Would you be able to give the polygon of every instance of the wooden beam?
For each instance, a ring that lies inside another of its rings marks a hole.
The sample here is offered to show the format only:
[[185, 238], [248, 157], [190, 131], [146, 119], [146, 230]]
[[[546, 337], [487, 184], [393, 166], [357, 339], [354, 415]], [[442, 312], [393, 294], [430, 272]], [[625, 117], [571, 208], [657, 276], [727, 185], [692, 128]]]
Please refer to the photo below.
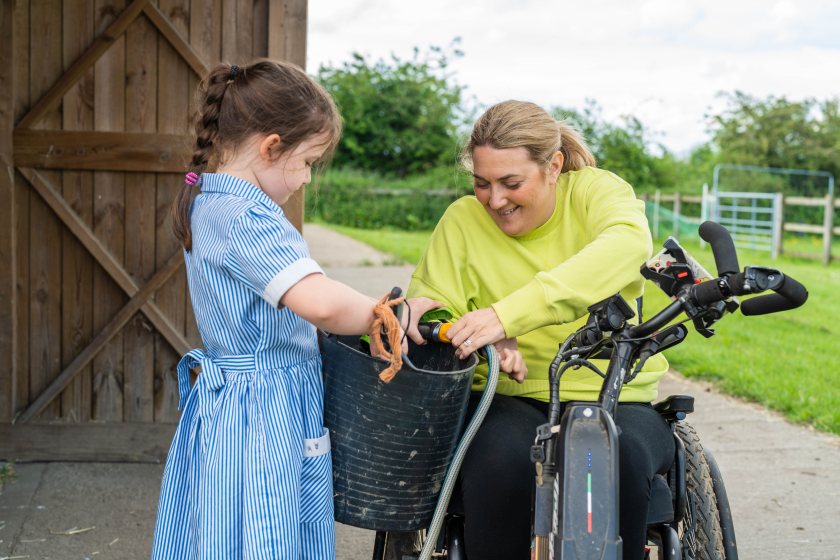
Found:
[[162, 463], [165, 459], [177, 425], [170, 423], [116, 423], [44, 424], [13, 425], [0, 423], [0, 459], [11, 461], [77, 461]]
[[85, 73], [111, 46], [125, 31], [128, 27], [141, 12], [149, 0], [133, 0], [91, 45], [60, 77], [53, 85], [34, 105], [27, 114], [22, 117], [18, 124], [18, 128], [31, 128], [41, 117], [58, 104], [70, 88], [82, 78]]
[[275, 58], [289, 61], [305, 69], [306, 65], [307, 12], [308, 6], [307, 0], [270, 0], [269, 7], [268, 52], [270, 58]]
[[14, 166], [47, 169], [62, 169], [155, 172], [182, 172], [192, 153], [190, 147], [191, 139], [188, 135], [117, 132], [37, 130], [18, 129], [14, 133]]
[[[101, 243], [87, 225], [83, 223], [50, 183], [34, 169], [28, 168], [18, 168], [21, 173], [58, 216], [64, 224], [79, 240], [97, 261], [129, 297], [134, 297], [140, 289], [132, 278], [122, 266]], [[176, 330], [166, 317], [154, 303], [146, 302], [141, 309], [161, 335], [169, 342], [177, 353], [182, 355], [188, 352], [191, 347], [180, 331]]]
[[149, 19], [163, 36], [193, 70], [199, 78], [203, 78], [210, 72], [210, 67], [191, 45], [184, 39], [163, 12], [155, 4], [149, 3], [144, 8], [144, 12]]
[[809, 224], [793, 223], [786, 222], [784, 225], [784, 231], [796, 232], [801, 233], [805, 233], [822, 234], [824, 230], [822, 225]]
[[165, 266], [159, 269], [154, 275], [129, 301], [113, 318], [91, 342], [48, 386], [15, 420], [15, 424], [28, 422], [43, 410], [73, 379], [122, 328], [140, 309], [159, 288], [163, 285], [184, 262], [180, 250], [170, 257]]
[[17, 268], [15, 218], [15, 193], [13, 157], [13, 138], [15, 94], [14, 71], [14, 2], [1, 1], [0, 6], [0, 201], [0, 250], [0, 423], [8, 421], [14, 411], [13, 386], [16, 374], [17, 320], [16, 278]]
[[[269, 58], [286, 60], [298, 65], [302, 68], [306, 69], [306, 48], [308, 8], [308, 0], [269, 0], [268, 54]], [[290, 222], [300, 231], [303, 227], [305, 194], [304, 189], [299, 189], [282, 207]]]

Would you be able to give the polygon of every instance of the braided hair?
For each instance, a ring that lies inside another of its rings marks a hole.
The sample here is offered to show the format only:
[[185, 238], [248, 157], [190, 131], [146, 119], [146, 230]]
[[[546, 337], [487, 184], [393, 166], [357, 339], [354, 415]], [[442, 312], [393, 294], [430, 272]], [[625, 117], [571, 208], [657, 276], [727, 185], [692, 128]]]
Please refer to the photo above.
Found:
[[[328, 144], [319, 163], [323, 165], [335, 149], [341, 134], [341, 119], [331, 96], [298, 66], [287, 62], [264, 59], [258, 59], [243, 67], [226, 64], [217, 65], [202, 81], [198, 89], [198, 113], [195, 120], [195, 141], [188, 171], [196, 174], [215, 169], [227, 157], [235, 153], [237, 148], [255, 135], [277, 133], [281, 139], [280, 149], [273, 156], [278, 157], [297, 148], [302, 142], [314, 135], [325, 133]], [[181, 189], [173, 202], [171, 213], [174, 233], [187, 251], [192, 250], [192, 234], [189, 217], [193, 197], [200, 188], [200, 182], [194, 186], [189, 183]]]

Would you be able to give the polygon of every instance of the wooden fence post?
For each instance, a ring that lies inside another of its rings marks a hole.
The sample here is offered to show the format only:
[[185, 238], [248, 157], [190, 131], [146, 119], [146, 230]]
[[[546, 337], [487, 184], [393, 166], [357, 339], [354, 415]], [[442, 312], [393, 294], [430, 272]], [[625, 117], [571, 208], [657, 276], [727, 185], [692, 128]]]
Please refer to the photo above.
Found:
[[673, 222], [672, 233], [675, 238], [679, 239], [680, 233], [681, 202], [681, 194], [677, 192], [674, 199], [673, 206]]
[[784, 222], [784, 194], [781, 192], [776, 192], [774, 202], [773, 225], [773, 237], [771, 258], [775, 259], [783, 254]]
[[13, 49], [14, 28], [14, 2], [1, 1], [0, 6], [0, 201], [0, 273], [0, 423], [10, 421], [14, 413], [14, 380], [16, 376], [17, 317], [16, 313], [17, 307], [16, 291], [17, 265], [15, 230], [15, 184], [12, 133], [14, 126], [15, 100]]
[[830, 264], [832, 257], [831, 253], [833, 237], [834, 198], [833, 193], [828, 193], [825, 198], [825, 205], [823, 229], [823, 262], [826, 266]]
[[654, 194], [653, 219], [653, 239], [659, 239], [660, 203], [660, 191], [657, 189]]

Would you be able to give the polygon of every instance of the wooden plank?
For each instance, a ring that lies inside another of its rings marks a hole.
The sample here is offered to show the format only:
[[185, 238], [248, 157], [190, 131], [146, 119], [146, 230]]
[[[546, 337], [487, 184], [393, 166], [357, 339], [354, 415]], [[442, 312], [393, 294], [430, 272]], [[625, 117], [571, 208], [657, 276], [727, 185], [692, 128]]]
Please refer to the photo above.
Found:
[[15, 351], [17, 344], [17, 303], [15, 285], [17, 278], [15, 215], [15, 195], [12, 134], [14, 126], [14, 101], [15, 97], [14, 82], [14, 5], [10, 2], [0, 2], [0, 200], [5, 201], [0, 206], [0, 277], [0, 373], [0, 423], [8, 422], [14, 413], [14, 396], [13, 381], [16, 374]]
[[795, 197], [791, 196], [785, 198], [786, 205], [797, 206], [810, 206], [808, 207], [825, 206], [825, 197]]
[[[138, 18], [126, 32], [127, 43], [132, 47], [126, 52], [126, 127], [127, 131], [152, 133], [156, 132], [157, 96], [157, 30], [146, 18]], [[135, 314], [124, 329], [125, 337], [124, 353], [127, 365], [123, 390], [124, 402], [124, 418], [126, 422], [152, 422], [154, 418], [154, 330], [142, 314]], [[126, 244], [126, 269], [138, 284], [143, 284], [155, 274], [155, 191], [156, 179], [154, 173], [138, 173], [128, 176], [129, 185], [126, 191], [126, 238], [133, 241]], [[183, 257], [177, 252], [178, 262], [183, 262]]]
[[182, 36], [169, 19], [162, 13], [158, 7], [153, 4], [147, 4], [144, 9], [146, 15], [162, 35], [189, 66], [197, 76], [202, 77], [209, 73], [210, 68], [205, 61]]
[[221, 43], [222, 23], [221, 10], [222, 0], [192, 0], [190, 12], [190, 27], [189, 34], [191, 46], [209, 69], [219, 61], [221, 56]]
[[238, 27], [236, 19], [237, 11], [237, 0], [222, 0], [222, 18], [221, 60], [225, 62], [242, 64], [244, 62], [238, 59], [236, 35], [238, 31]]
[[[97, 335], [53, 381], [42, 393], [35, 398], [31, 405], [16, 418], [17, 423], [27, 423], [51, 403], [58, 393], [66, 387], [80, 371], [88, 365], [109, 343], [157, 290], [181, 267], [183, 260], [181, 252], [177, 252], [171, 256], [164, 266], [160, 268], [150, 280], [102, 329]], [[147, 405], [151, 405], [151, 393], [148, 401]]]
[[[18, 302], [17, 311], [16, 332], [18, 341], [15, 348], [15, 374], [13, 379], [14, 411], [19, 410], [29, 402], [29, 304], [31, 294], [29, 278], [30, 219], [30, 188], [20, 176], [16, 175], [15, 184], [14, 210], [16, 239], [16, 265], [15, 297]], [[30, 2], [14, 2], [14, 98], [15, 118], [19, 118], [28, 110], [30, 99], [30, 45], [29, 14]]]
[[[27, 168], [19, 168], [20, 172], [29, 182], [35, 190], [48, 204], [65, 225], [80, 241], [96, 260], [98, 264], [107, 270], [111, 276], [122, 288], [129, 297], [133, 297], [139, 289], [135, 282], [116, 259], [110, 254], [108, 250], [94, 234], [79, 218], [68, 205], [57, 193], [56, 189], [37, 171]], [[175, 348], [180, 352], [185, 352], [190, 349], [182, 335], [174, 329], [168, 320], [154, 304], [148, 303], [142, 310], [150, 320], [154, 326], [165, 338]]]
[[[269, 0], [268, 57], [287, 60], [296, 64], [302, 68], [306, 68], [307, 0]], [[288, 201], [282, 207], [289, 220], [298, 230], [302, 231], [304, 218], [304, 205], [305, 189], [301, 189], [290, 197]]]
[[38, 424], [18, 425], [0, 424], [0, 458], [11, 461], [63, 461], [140, 462], [160, 463], [164, 461], [176, 428], [175, 424], [131, 423], [121, 424], [89, 423], [84, 425], [72, 424]]
[[269, 0], [268, 55], [272, 58], [283, 59], [297, 64], [302, 68], [306, 68], [306, 56], [307, 12], [308, 4], [307, 0]]
[[[62, 315], [62, 367], [66, 367], [93, 337], [93, 259], [74, 235], [65, 229], [62, 233]], [[95, 39], [93, 0], [65, 0], [63, 14], [63, 65], [66, 70]], [[93, 68], [87, 70], [62, 99], [62, 129], [67, 130], [91, 130], [93, 126]], [[62, 195], [71, 208], [88, 227], [93, 227], [93, 173], [66, 170], [62, 175]], [[74, 422], [89, 421], [91, 413], [91, 367], [85, 367], [61, 394], [61, 412], [63, 420]], [[55, 132], [37, 131], [47, 137], [54, 137]]]
[[269, 0], [254, 0], [253, 5], [253, 14], [252, 51], [253, 57], [268, 57], [269, 10]]
[[[193, 93], [189, 88], [192, 73], [180, 56], [164, 38], [158, 40], [158, 129], [160, 133], [173, 134], [186, 134], [190, 131], [189, 100]], [[156, 343], [155, 388], [155, 422], [172, 422], [178, 419], [177, 403], [178, 399], [176, 366], [181, 357], [159, 336]], [[169, 211], [173, 197], [183, 186], [183, 168], [178, 175], [158, 174], [156, 200], [157, 214], [156, 241], [158, 266], [162, 265], [162, 259], [181, 247], [172, 233]], [[157, 293], [155, 299], [158, 306], [169, 318], [180, 334], [185, 332], [185, 308], [188, 298], [186, 290], [186, 273], [180, 270]], [[189, 36], [189, 22], [185, 18], [189, 11], [189, 2], [185, 0], [161, 0], [159, 4], [161, 10], [182, 36]]]
[[[66, 93], [80, 78], [114, 43], [118, 41], [127, 27], [141, 12], [148, 0], [133, 0], [129, 6], [124, 10], [105, 27], [95, 41], [72, 65], [67, 71], [60, 75], [59, 79], [47, 90], [41, 95], [37, 96], [38, 100], [30, 110], [18, 123], [19, 128], [30, 128], [48, 112], [56, 107]], [[109, 11], [105, 13], [105, 17], [114, 12]], [[61, 13], [60, 4], [57, 13]], [[60, 40], [60, 34], [56, 37]]]
[[236, 46], [237, 60], [244, 64], [254, 58], [253, 45], [254, 23], [253, 0], [236, 0], [236, 19], [237, 23], [236, 42]]
[[[60, 222], [41, 199], [33, 199], [30, 210], [31, 245], [30, 276], [33, 297], [29, 300], [31, 321], [30, 326], [30, 395], [36, 395], [44, 389], [61, 368], [61, 229]], [[40, 97], [63, 71], [61, 38], [62, 34], [61, 0], [41, 0], [32, 2], [30, 27], [32, 55], [30, 91], [33, 99]], [[58, 107], [54, 106], [43, 113], [38, 125], [54, 129], [61, 127], [61, 115]], [[54, 403], [44, 409], [41, 419], [50, 420], [60, 417], [60, 403]], [[60, 185], [61, 175], [56, 172], [49, 172], [48, 179]]]
[[184, 169], [184, 160], [190, 157], [189, 135], [159, 134], [151, 132], [139, 133], [95, 131], [39, 131], [18, 129], [14, 134], [14, 157], [16, 166], [50, 169], [56, 169], [179, 172]]
[[[190, 32], [191, 44], [202, 59], [208, 61], [218, 61], [221, 53], [221, 0], [192, 0], [190, 14]], [[189, 297], [184, 297], [184, 312], [186, 319], [186, 339], [194, 347], [200, 347], [202, 343]], [[198, 112], [196, 95], [189, 95], [189, 114], [194, 115]], [[196, 91], [199, 81], [196, 76], [190, 76], [189, 91]]]
[[819, 234], [823, 233], [823, 225], [792, 223], [784, 223], [784, 230], [786, 231], [804, 233], [812, 233]]
[[[95, 129], [99, 131], [122, 132], [125, 128], [125, 36], [121, 34], [95, 64], [95, 80], [94, 119]], [[125, 225], [125, 179], [123, 173], [102, 171], [94, 173], [94, 233], [119, 264], [124, 261]], [[122, 388], [125, 364], [123, 351], [124, 337], [120, 332], [93, 359], [93, 419], [101, 421], [123, 421], [123, 399]], [[125, 303], [125, 296], [108, 271], [97, 269], [94, 273], [94, 330], [99, 332]], [[97, 29], [107, 29], [112, 23], [114, 14], [123, 13], [125, 5], [124, 0], [96, 0]]]

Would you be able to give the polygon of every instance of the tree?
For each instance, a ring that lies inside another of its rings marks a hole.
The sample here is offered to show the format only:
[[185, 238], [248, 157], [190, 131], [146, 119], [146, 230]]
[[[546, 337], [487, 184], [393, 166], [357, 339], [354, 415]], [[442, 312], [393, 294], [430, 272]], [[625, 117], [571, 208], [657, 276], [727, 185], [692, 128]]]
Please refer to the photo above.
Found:
[[588, 99], [583, 111], [555, 108], [552, 112], [556, 119], [564, 119], [575, 125], [585, 138], [595, 157], [599, 167], [612, 171], [634, 186], [636, 192], [651, 192], [656, 190], [673, 191], [677, 185], [677, 162], [664, 146], [649, 141], [651, 134], [638, 119], [632, 116], [623, 117], [621, 126], [603, 121], [600, 108], [595, 101]]
[[[337, 67], [321, 66], [317, 77], [337, 103], [345, 122], [345, 132], [334, 159], [335, 165], [401, 176], [419, 173], [439, 165], [454, 162], [458, 147], [458, 131], [464, 119], [462, 108], [462, 87], [453, 83], [447, 71], [448, 57], [440, 47], [431, 47], [423, 54], [416, 47], [411, 60], [402, 60], [393, 54], [389, 62], [382, 60], [372, 61], [359, 54], [354, 54], [351, 60]], [[451, 56], [461, 56], [455, 41]]]
[[[762, 100], [737, 91], [725, 95], [729, 106], [720, 114], [709, 117], [719, 161], [729, 163], [755, 166], [827, 171], [836, 176], [840, 173], [840, 162], [835, 158], [840, 145], [840, 115], [837, 98], [821, 102], [811, 98], [800, 101], [791, 101], [783, 97], [768, 97]], [[791, 177], [783, 180], [779, 177], [775, 182], [765, 179], [768, 184], [764, 190], [791, 190], [801, 195], [812, 196], [825, 194], [826, 179], [815, 180], [801, 177]]]

